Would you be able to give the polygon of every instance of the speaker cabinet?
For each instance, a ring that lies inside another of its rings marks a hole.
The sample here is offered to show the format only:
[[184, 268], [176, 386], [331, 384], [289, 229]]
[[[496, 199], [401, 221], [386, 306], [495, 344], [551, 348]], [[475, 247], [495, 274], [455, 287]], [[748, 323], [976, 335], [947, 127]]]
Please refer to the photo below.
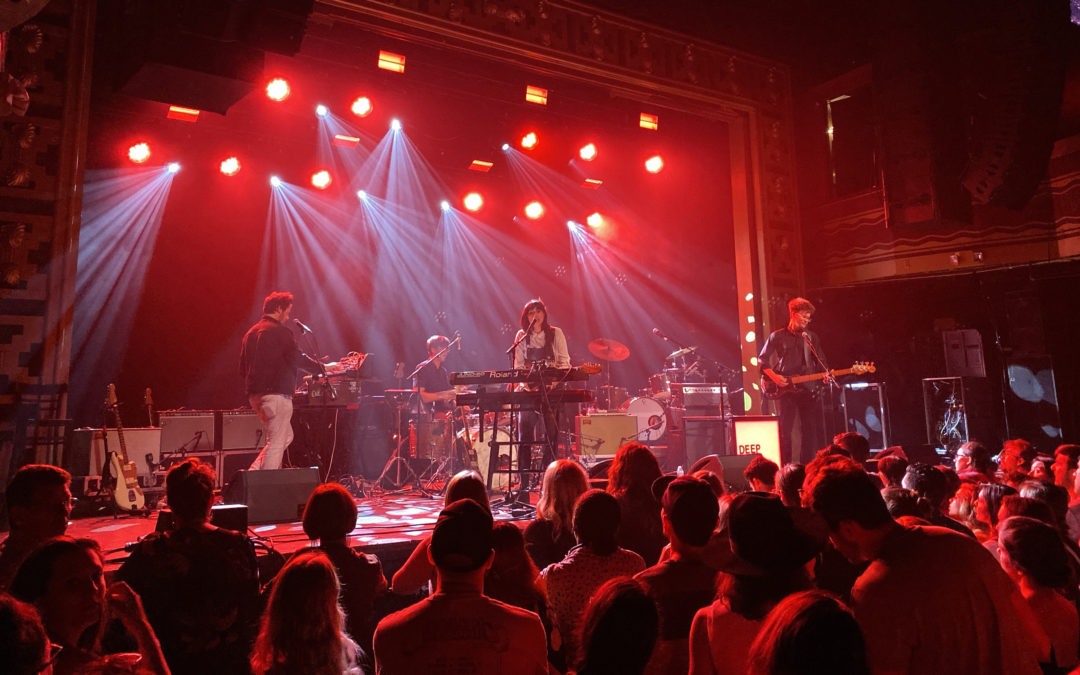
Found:
[[287, 469], [240, 471], [225, 490], [224, 501], [231, 504], [245, 504], [248, 509], [248, 523], [253, 524], [262, 524], [300, 521], [308, 498], [320, 482], [317, 467]]
[[[211, 524], [215, 526], [244, 534], [247, 530], [248, 524], [248, 508], [242, 504], [214, 504], [211, 509]], [[168, 507], [158, 511], [158, 515], [154, 531], [165, 532], [174, 528], [174, 521], [172, 513]]]
[[[672, 428], [669, 433], [667, 463], [679, 466], [690, 466], [706, 455], [727, 455], [727, 438], [728, 428], [725, 418], [717, 416], [703, 416], [683, 415], [679, 417], [680, 423]], [[668, 466], [669, 470], [676, 467]]]

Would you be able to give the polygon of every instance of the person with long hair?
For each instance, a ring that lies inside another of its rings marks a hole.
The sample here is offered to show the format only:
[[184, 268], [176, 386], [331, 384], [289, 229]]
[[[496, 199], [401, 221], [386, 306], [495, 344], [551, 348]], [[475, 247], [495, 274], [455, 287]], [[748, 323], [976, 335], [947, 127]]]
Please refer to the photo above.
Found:
[[861, 629], [851, 611], [836, 597], [823, 591], [809, 590], [790, 595], [779, 603], [769, 614], [750, 648], [747, 673], [751, 675], [869, 675], [870, 671], [867, 661], [865, 642]]
[[356, 664], [357, 647], [344, 631], [345, 617], [338, 600], [340, 585], [333, 563], [323, 552], [305, 551], [292, 558], [278, 574], [260, 623], [260, 628], [251, 657], [251, 667], [255, 675], [341, 675], [345, 673], [361, 673]]
[[574, 506], [578, 498], [588, 490], [588, 480], [584, 470], [578, 463], [562, 458], [548, 465], [543, 478], [541, 494], [536, 506], [536, 517], [525, 527], [524, 536], [528, 552], [536, 566], [541, 569], [563, 559], [575, 542], [572, 523]]
[[[520, 329], [515, 336], [512, 356], [514, 369], [526, 369], [535, 364], [569, 370], [571, 364], [565, 335], [561, 328], [550, 324], [545, 303], [538, 299], [528, 300], [523, 308], [519, 320]], [[519, 440], [524, 443], [518, 447], [518, 467], [524, 470], [532, 470], [532, 446], [528, 444], [546, 438], [544, 456], [547, 461], [554, 461], [557, 441], [556, 432], [556, 410], [549, 410], [545, 418], [538, 409], [521, 411], [519, 425]], [[527, 486], [531, 474], [524, 474]]]
[[1065, 595], [1076, 588], [1076, 579], [1060, 534], [1053, 526], [1028, 517], [1016, 516], [1004, 519], [999, 529], [999, 553], [1001, 566], [1018, 585], [1023, 596], [1052, 642], [1054, 667], [1068, 670], [1080, 663], [1080, 618], [1076, 607]]
[[650, 449], [641, 443], [632, 442], [623, 445], [617, 451], [608, 475], [607, 491], [615, 497], [620, 506], [621, 522], [617, 542], [620, 547], [633, 551], [642, 556], [647, 566], [656, 564], [667, 541], [663, 533], [660, 505], [652, 493], [652, 483], [662, 475], [657, 459]]
[[1001, 483], [984, 483], [979, 485], [974, 507], [974, 518], [977, 522], [978, 530], [984, 532], [983, 544], [997, 559], [998, 555], [998, 531], [999, 513], [1005, 497], [1019, 494], [1017, 489]]
[[[10, 590], [13, 597], [36, 608], [51, 642], [62, 649], [53, 666], [53, 672], [61, 675], [93, 672], [96, 668], [108, 672], [133, 673], [141, 675], [168, 675], [169, 671], [154, 631], [147, 619], [138, 595], [123, 581], [105, 585], [103, 553], [96, 541], [62, 536], [48, 540], [26, 558], [13, 579]], [[123, 627], [135, 640], [136, 654], [106, 654], [101, 642], [106, 624], [113, 619], [119, 619]]]
[[694, 615], [690, 633], [690, 672], [695, 675], [714, 675], [745, 672], [749, 644], [757, 634], [768, 612], [787, 596], [812, 587], [808, 566], [820, 549], [820, 542], [796, 526], [789, 512], [777, 496], [760, 493], [747, 493], [735, 497], [728, 509], [726, 526], [722, 532], [729, 540], [728, 555], [720, 564], [721, 571], [717, 600]]
[[659, 633], [659, 618], [657, 606], [641, 582], [629, 577], [620, 577], [607, 582], [597, 589], [589, 601], [583, 617], [580, 641], [582, 651], [576, 675], [640, 675], [646, 668]]
[[303, 530], [312, 541], [318, 541], [318, 550], [326, 554], [335, 567], [342, 587], [342, 604], [346, 614], [346, 630], [366, 652], [370, 652], [372, 635], [374, 630], [374, 607], [376, 600], [387, 591], [388, 585], [379, 560], [374, 555], [359, 553], [348, 546], [346, 537], [356, 526], [357, 511], [356, 502], [345, 488], [337, 483], [327, 483], [317, 487], [309, 498], [303, 514]]
[[[393, 576], [390, 589], [397, 594], [414, 594], [429, 583], [433, 589], [436, 569], [428, 554], [431, 537], [430, 535], [419, 542], [404, 564]], [[476, 471], [463, 470], [451, 478], [446, 487], [444, 501], [444, 507], [461, 499], [471, 499], [490, 511], [490, 505], [484, 480]]]

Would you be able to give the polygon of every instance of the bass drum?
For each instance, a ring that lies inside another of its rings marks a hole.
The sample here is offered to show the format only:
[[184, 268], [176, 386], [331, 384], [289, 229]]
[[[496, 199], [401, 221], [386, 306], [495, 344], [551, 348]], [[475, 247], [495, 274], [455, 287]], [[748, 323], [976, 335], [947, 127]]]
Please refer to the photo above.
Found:
[[660, 440], [666, 432], [667, 422], [665, 407], [652, 397], [636, 397], [631, 399], [620, 409], [637, 418], [638, 442], [654, 442]]
[[[492, 436], [492, 431], [490, 427], [486, 427], [483, 442], [479, 438], [479, 426], [469, 428], [469, 437], [472, 441], [471, 447], [467, 442], [465, 429], [458, 433], [458, 440], [460, 445], [465, 448], [466, 458], [466, 463], [480, 474], [486, 484], [488, 472], [490, 448], [489, 443]], [[491, 489], [498, 491], [505, 490], [509, 482], [509, 474], [502, 472], [492, 474]], [[499, 446], [500, 460], [497, 468], [502, 469], [508, 468], [510, 464], [509, 452], [511, 446]], [[499, 427], [495, 432], [495, 440], [501, 443], [505, 443], [510, 441], [509, 429]]]

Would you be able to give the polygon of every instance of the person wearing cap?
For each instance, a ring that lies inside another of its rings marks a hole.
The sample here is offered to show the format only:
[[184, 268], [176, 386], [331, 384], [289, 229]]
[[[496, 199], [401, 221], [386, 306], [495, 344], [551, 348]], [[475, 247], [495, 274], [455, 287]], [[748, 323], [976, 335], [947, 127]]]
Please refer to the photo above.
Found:
[[440, 514], [427, 551], [438, 572], [435, 593], [416, 604], [386, 617], [379, 623], [374, 635], [375, 671], [386, 675], [443, 672], [496, 673], [532, 673], [539, 675], [548, 673], [546, 634], [540, 618], [535, 614], [486, 597], [483, 593], [484, 576], [493, 559], [492, 535], [493, 521], [490, 511], [471, 499], [462, 499], [447, 505]]
[[812, 587], [809, 565], [819, 551], [819, 544], [812, 536], [798, 528], [778, 496], [759, 492], [751, 492], [737, 496], [728, 507], [726, 527], [720, 532], [728, 538], [727, 554], [719, 563], [721, 571], [717, 600], [694, 615], [690, 631], [690, 674], [745, 673], [749, 648], [769, 611], [788, 595]]
[[683, 475], [668, 484], [661, 498], [663, 531], [670, 541], [671, 553], [669, 557], [635, 576], [656, 603], [659, 611], [659, 637], [646, 673], [686, 673], [689, 665], [688, 645], [691, 623], [696, 611], [711, 604], [715, 595], [717, 571], [706, 563], [706, 550], [717, 524], [720, 506], [712, 488], [705, 480]]
[[1050, 642], [1015, 585], [989, 553], [973, 539], [941, 527], [901, 526], [890, 517], [881, 495], [861, 466], [848, 459], [833, 457], [816, 460], [809, 466], [804, 490], [807, 505], [825, 519], [833, 545], [850, 561], [870, 563], [856, 581], [851, 593], [853, 610], [865, 634], [870, 665], [874, 673], [964, 673], [972, 675], [1002, 673], [1034, 675], [1041, 672], [1039, 664], [1050, 662]]

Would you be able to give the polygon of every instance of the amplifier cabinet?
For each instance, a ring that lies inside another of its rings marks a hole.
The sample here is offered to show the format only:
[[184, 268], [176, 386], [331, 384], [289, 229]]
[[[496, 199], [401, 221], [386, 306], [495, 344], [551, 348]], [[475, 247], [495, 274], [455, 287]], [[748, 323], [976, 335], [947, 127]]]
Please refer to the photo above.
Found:
[[579, 455], [583, 457], [613, 457], [622, 444], [634, 440], [638, 432], [638, 421], [636, 416], [618, 413], [581, 415], [575, 416], [575, 427], [576, 439]]

